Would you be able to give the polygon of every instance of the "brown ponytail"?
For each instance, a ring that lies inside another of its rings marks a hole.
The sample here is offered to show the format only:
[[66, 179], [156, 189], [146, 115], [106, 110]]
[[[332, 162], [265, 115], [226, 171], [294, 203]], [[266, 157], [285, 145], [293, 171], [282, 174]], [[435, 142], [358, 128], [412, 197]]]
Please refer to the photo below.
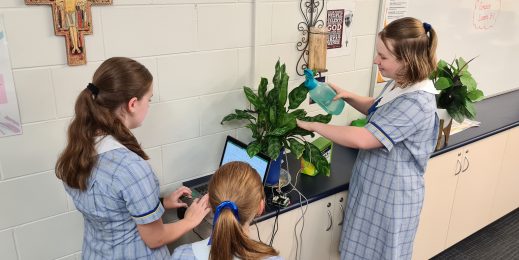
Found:
[[215, 224], [213, 222], [214, 228], [211, 240], [210, 260], [232, 260], [234, 256], [238, 257], [244, 260], [255, 260], [278, 255], [278, 252], [273, 248], [267, 245], [249, 238], [244, 231], [244, 226], [248, 223], [256, 216], [260, 203], [265, 197], [261, 180], [258, 173], [248, 164], [241, 162], [230, 162], [220, 167], [213, 176], [209, 185], [209, 200], [214, 213], [217, 206], [224, 201], [231, 201], [237, 204], [240, 222], [235, 216], [230, 208], [223, 208]]
[[99, 91], [95, 96], [91, 90], [85, 88], [78, 96], [75, 105], [75, 115], [68, 129], [68, 144], [56, 162], [56, 176], [70, 187], [82, 190], [86, 190], [90, 174], [97, 161], [95, 146], [95, 137], [105, 135], [111, 135], [130, 150], [147, 160], [148, 158], [133, 134], [123, 123], [118, 115], [131, 98], [136, 97], [140, 100], [150, 88], [153, 78], [150, 72], [141, 64], [129, 58], [114, 57], [103, 62], [94, 74], [92, 83]]

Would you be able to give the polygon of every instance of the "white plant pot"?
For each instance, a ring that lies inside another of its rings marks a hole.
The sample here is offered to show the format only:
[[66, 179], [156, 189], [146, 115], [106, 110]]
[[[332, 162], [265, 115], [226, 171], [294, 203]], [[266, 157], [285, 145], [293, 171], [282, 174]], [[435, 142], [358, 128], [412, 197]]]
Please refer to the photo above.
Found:
[[443, 122], [448, 122], [453, 119], [452, 118], [448, 113], [446, 109], [442, 109], [438, 108], [437, 111], [438, 116], [440, 120], [442, 119], [445, 121]]

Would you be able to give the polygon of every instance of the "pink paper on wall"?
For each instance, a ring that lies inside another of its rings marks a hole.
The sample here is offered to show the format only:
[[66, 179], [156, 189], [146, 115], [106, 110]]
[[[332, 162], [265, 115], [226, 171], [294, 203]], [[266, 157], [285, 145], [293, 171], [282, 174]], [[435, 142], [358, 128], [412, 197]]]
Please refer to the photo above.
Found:
[[7, 99], [6, 89], [5, 87], [3, 74], [0, 74], [0, 104], [6, 104], [8, 100]]

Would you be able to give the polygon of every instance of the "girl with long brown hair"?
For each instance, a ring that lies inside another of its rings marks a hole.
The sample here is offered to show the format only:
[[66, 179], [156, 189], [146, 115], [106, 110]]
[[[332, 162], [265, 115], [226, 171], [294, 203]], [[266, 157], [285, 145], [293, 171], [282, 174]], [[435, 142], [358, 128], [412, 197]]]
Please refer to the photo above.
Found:
[[208, 187], [209, 202], [214, 213], [212, 234], [210, 238], [191, 244], [180, 246], [173, 253], [172, 260], [230, 260], [234, 259], [253, 260], [263, 259], [274, 260], [282, 259], [276, 250], [267, 245], [249, 238], [249, 230], [250, 224], [254, 217], [259, 215], [263, 212], [265, 205], [265, 196], [262, 183], [259, 175], [249, 164], [242, 162], [230, 162], [220, 167], [212, 177]]
[[77, 209], [84, 215], [84, 230], [82, 254], [83, 259], [169, 259], [169, 251], [165, 245], [177, 239], [200, 223], [209, 211], [207, 197], [195, 201], [188, 209], [183, 220], [166, 225], [160, 220], [165, 208], [178, 208], [186, 205], [178, 200], [181, 195], [190, 195], [191, 191], [183, 186], [164, 199], [164, 206], [159, 200], [159, 182], [147, 161], [148, 157], [130, 130], [140, 126], [146, 117], [153, 92], [152, 75], [143, 65], [129, 58], [115, 57], [103, 62], [94, 74], [92, 82], [79, 95], [75, 104], [75, 115], [68, 129], [68, 142], [56, 164], [56, 174], [63, 182]]

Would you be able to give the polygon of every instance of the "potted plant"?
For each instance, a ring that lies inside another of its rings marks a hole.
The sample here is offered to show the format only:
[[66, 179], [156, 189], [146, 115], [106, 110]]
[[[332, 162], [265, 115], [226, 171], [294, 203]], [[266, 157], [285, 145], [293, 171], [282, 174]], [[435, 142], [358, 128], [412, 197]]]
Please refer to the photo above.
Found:
[[476, 114], [474, 103], [484, 98], [483, 92], [477, 88], [477, 83], [468, 70], [468, 64], [476, 58], [472, 58], [467, 63], [462, 57], [454, 59], [450, 64], [441, 59], [438, 63], [437, 68], [429, 77], [433, 82], [435, 87], [439, 92], [436, 97], [438, 112], [440, 119], [440, 129], [438, 141], [436, 149], [439, 149], [448, 144], [448, 141], [452, 124], [452, 119], [460, 123], [466, 119], [474, 119]]
[[331, 114], [309, 117], [304, 109], [298, 109], [299, 105], [307, 98], [308, 90], [303, 83], [294, 89], [288, 95], [288, 85], [289, 77], [287, 73], [285, 64], [280, 65], [279, 59], [275, 66], [275, 73], [272, 80], [274, 88], [267, 90], [268, 82], [267, 78], [261, 78], [257, 93], [247, 86], [243, 87], [245, 95], [250, 104], [249, 109], [242, 110], [238, 109], [223, 118], [221, 124], [234, 120], [246, 120], [246, 126], [252, 133], [253, 141], [248, 144], [247, 153], [251, 157], [260, 152], [264, 153], [273, 160], [267, 179], [267, 184], [274, 185], [278, 183], [282, 157], [285, 150], [289, 150], [298, 160], [302, 156], [306, 161], [311, 162], [320, 173], [329, 174], [330, 166], [328, 162], [317, 147], [311, 143], [306, 141], [303, 137], [309, 135], [313, 137], [313, 133], [297, 127], [296, 119], [307, 121], [327, 123], [331, 120]]

